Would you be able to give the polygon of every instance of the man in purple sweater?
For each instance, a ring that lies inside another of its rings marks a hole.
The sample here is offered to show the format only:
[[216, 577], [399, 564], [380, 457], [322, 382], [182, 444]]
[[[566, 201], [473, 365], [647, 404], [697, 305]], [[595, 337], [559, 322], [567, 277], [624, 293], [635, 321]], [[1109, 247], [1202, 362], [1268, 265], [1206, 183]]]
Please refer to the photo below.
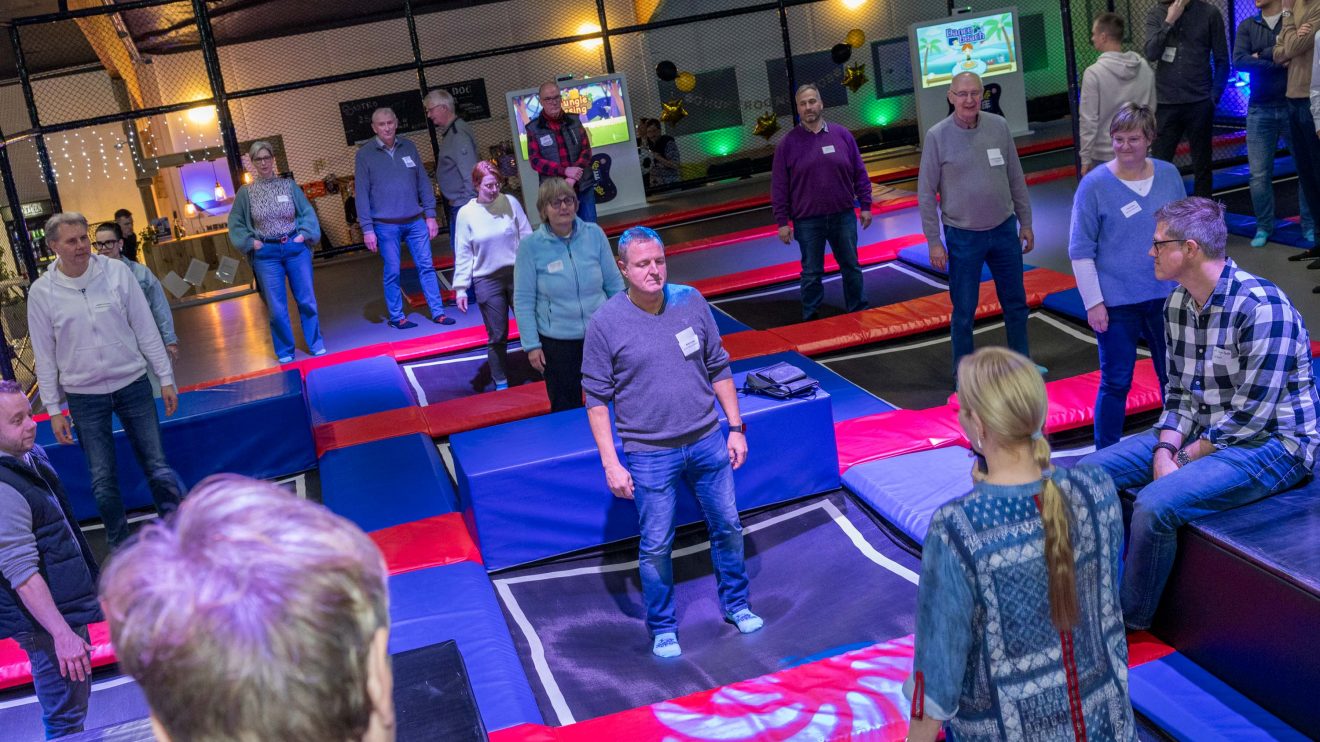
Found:
[[856, 142], [848, 130], [838, 124], [828, 125], [822, 117], [823, 106], [818, 89], [812, 83], [799, 86], [796, 96], [800, 125], [789, 131], [776, 148], [772, 174], [772, 205], [782, 243], [788, 244], [796, 232], [801, 254], [802, 268], [800, 281], [804, 320], [816, 320], [823, 298], [824, 246], [829, 243], [843, 276], [846, 311], [853, 312], [867, 308], [857, 250], [858, 232], [853, 210], [858, 205], [863, 230], [871, 224], [871, 185]]
[[[636, 500], [640, 521], [639, 567], [654, 655], [673, 658], [680, 655], [671, 559], [678, 480], [690, 482], [709, 525], [711, 553], [725, 619], [747, 634], [760, 629], [764, 622], [748, 608], [749, 583], [743, 556], [742, 529], [735, 501], [733, 471], [746, 461], [747, 445], [729, 362], [708, 304], [694, 288], [668, 284], [663, 244], [657, 232], [639, 225], [626, 231], [619, 240], [618, 261], [628, 289], [605, 302], [592, 316], [586, 333], [582, 371], [589, 423], [600, 453], [608, 487], [615, 497]], [[614, 402], [615, 425], [629, 462], [625, 469], [614, 447], [608, 403]], [[717, 399], [729, 421], [727, 441], [713, 407]]]

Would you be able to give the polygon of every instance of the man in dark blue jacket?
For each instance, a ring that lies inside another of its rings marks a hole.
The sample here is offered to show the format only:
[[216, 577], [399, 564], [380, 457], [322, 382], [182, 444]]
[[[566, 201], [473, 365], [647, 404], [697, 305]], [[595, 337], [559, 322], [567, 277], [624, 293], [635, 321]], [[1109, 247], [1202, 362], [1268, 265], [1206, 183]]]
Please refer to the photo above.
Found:
[[0, 381], [0, 577], [0, 638], [14, 638], [29, 656], [36, 693], [42, 708], [47, 739], [83, 731], [90, 693], [91, 671], [87, 624], [102, 620], [96, 589], [98, 569], [65, 496], [59, 480], [41, 447], [34, 444], [36, 428], [27, 398], [14, 381]]

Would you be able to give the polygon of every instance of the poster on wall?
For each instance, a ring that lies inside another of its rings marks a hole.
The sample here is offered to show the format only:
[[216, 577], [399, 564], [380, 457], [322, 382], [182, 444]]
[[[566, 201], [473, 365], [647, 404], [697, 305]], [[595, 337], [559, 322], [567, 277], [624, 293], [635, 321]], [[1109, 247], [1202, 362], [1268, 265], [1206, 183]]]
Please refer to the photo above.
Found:
[[445, 89], [454, 97], [456, 114], [465, 121], [476, 121], [490, 118], [491, 114], [484, 79], [476, 79], [460, 82], [443, 84], [438, 87]]
[[874, 81], [877, 99], [911, 94], [913, 90], [913, 70], [908, 42], [908, 38], [892, 38], [871, 43], [872, 59], [872, 69], [875, 70]]
[[339, 104], [347, 144], [351, 146], [362, 143], [374, 136], [371, 126], [371, 118], [374, 111], [382, 107], [391, 108], [398, 118], [398, 134], [427, 130], [427, 120], [422, 104], [422, 96], [418, 91], [412, 90], [344, 102]]
[[[822, 103], [825, 108], [848, 105], [848, 92], [842, 85], [844, 66], [833, 61], [830, 49], [792, 56], [795, 79], [798, 86], [808, 83], [814, 83], [819, 89]], [[769, 86], [769, 96], [773, 103], [773, 110], [777, 116], [790, 116], [795, 114], [795, 105], [788, 86], [787, 70], [782, 56], [766, 60], [767, 81]]]
[[[665, 102], [680, 97], [688, 114], [679, 125], [668, 129], [670, 135], [692, 134], [742, 125], [741, 101], [735, 67], [728, 67], [720, 69], [694, 73], [696, 84], [692, 91], [686, 93], [679, 91], [673, 81], [657, 81], [660, 100]], [[655, 110], [648, 115], [652, 118], [659, 118], [660, 112]]]

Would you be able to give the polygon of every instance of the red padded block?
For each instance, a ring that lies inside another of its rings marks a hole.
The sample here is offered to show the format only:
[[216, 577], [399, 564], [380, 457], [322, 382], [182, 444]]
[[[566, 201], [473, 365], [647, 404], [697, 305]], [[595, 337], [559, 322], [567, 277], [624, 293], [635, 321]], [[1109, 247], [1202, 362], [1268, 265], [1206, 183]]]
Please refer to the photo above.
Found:
[[[487, 334], [483, 325], [474, 326], [439, 332], [426, 336], [389, 343], [390, 353], [398, 362], [402, 363], [448, 353], [468, 350], [485, 346], [487, 342]], [[516, 324], [510, 319], [510, 332], [516, 332]]]
[[839, 468], [842, 473], [854, 465], [904, 454], [956, 445], [966, 445], [965, 437], [958, 422], [956, 409], [950, 406], [921, 410], [899, 410], [871, 415], [835, 424], [835, 434], [839, 457]]
[[[635, 223], [657, 228], [709, 216], [718, 215], [766, 206], [770, 204], [770, 195], [765, 194], [736, 200], [686, 209], [672, 211], [651, 215], [638, 219]], [[619, 223], [603, 228], [607, 236], [617, 236], [633, 224]]]
[[428, 405], [421, 410], [426, 422], [426, 430], [432, 438], [439, 438], [457, 433], [528, 418], [549, 413], [550, 409], [545, 382], [536, 382], [466, 397], [449, 400]]
[[1311, 354], [1313, 357], [1320, 356], [1320, 341], [1316, 341], [1312, 340], [1311, 343]]
[[[5, 689], [23, 686], [32, 682], [31, 667], [26, 654], [13, 639], [0, 640], [0, 689]], [[88, 625], [91, 646], [91, 665], [95, 668], [114, 664], [117, 660], [110, 639], [109, 625], [103, 621]]]
[[1127, 634], [1129, 654], [1129, 667], [1133, 668], [1152, 661], [1160, 659], [1171, 654], [1176, 650], [1158, 639], [1146, 631], [1134, 631]]
[[748, 330], [723, 336], [722, 342], [732, 361], [784, 352], [793, 349], [790, 344], [773, 333], [765, 331]]
[[[695, 281], [691, 284], [704, 296], [709, 298], [790, 281], [799, 278], [801, 271], [800, 261], [789, 261], [758, 268]], [[859, 264], [870, 265], [896, 259], [900, 250], [912, 245], [925, 242], [924, 235], [912, 234], [867, 245], [858, 249]], [[836, 260], [831, 253], [825, 260], [825, 272], [834, 274], [840, 270]]]
[[697, 251], [730, 245], [761, 238], [770, 237], [777, 234], [777, 226], [771, 225], [751, 228], [666, 246], [665, 251], [667, 255], [671, 255]]
[[318, 458], [328, 451], [409, 434], [428, 432], [427, 423], [420, 407], [410, 406], [332, 422], [314, 427], [313, 434]]
[[[1094, 423], [1094, 407], [1100, 380], [1100, 372], [1096, 371], [1070, 378], [1047, 383], [1046, 388], [1049, 404], [1044, 432], [1051, 433], [1083, 427]], [[1142, 358], [1135, 366], [1132, 385], [1126, 403], [1126, 410], [1129, 414], [1157, 409], [1162, 405], [1161, 388], [1151, 360]]]
[[471, 537], [461, 513], [449, 513], [374, 531], [368, 534], [384, 556], [388, 571], [392, 575], [463, 562], [482, 563], [481, 555]]
[[1076, 177], [1076, 171], [1073, 166], [1069, 165], [1042, 171], [1037, 171], [1025, 174], [1025, 180], [1028, 185], [1038, 185], [1070, 177]]

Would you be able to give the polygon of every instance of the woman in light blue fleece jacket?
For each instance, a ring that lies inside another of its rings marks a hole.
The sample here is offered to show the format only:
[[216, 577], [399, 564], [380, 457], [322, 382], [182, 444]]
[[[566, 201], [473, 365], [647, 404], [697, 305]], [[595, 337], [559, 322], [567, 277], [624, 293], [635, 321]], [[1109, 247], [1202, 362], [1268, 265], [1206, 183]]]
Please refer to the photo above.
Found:
[[584, 340], [589, 318], [607, 299], [625, 289], [605, 233], [596, 225], [576, 217], [577, 195], [563, 178], [550, 178], [542, 181], [536, 202], [543, 224], [521, 241], [515, 261], [513, 303], [522, 346], [532, 366], [544, 375], [552, 412], [582, 407], [581, 369]]

